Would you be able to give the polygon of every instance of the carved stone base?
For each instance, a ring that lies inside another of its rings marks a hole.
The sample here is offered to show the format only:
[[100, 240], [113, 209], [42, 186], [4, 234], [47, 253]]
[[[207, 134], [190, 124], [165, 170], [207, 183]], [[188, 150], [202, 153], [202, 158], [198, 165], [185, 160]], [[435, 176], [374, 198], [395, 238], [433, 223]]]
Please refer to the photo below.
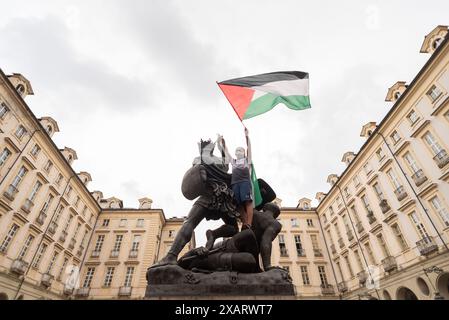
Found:
[[286, 298], [295, 296], [294, 287], [286, 270], [280, 269], [273, 269], [266, 272], [249, 274], [225, 271], [215, 272], [209, 274], [203, 273], [196, 273], [182, 268], [176, 265], [169, 265], [161, 267], [151, 268], [147, 271], [147, 276], [148, 284], [145, 296], [147, 298], [168, 297], [179, 297], [180, 299], [195, 296], [208, 297], [227, 296], [240, 297], [257, 296], [282, 296]]

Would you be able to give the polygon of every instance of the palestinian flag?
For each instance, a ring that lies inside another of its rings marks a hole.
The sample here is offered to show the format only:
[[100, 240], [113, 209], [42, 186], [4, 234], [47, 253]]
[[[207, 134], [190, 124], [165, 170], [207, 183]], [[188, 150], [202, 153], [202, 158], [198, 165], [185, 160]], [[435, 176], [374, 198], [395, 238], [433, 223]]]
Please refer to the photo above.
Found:
[[310, 108], [309, 91], [309, 77], [308, 73], [297, 71], [283, 71], [256, 75], [224, 81], [217, 83], [241, 120], [249, 119], [269, 111], [278, 104], [282, 103], [292, 110], [300, 110]]

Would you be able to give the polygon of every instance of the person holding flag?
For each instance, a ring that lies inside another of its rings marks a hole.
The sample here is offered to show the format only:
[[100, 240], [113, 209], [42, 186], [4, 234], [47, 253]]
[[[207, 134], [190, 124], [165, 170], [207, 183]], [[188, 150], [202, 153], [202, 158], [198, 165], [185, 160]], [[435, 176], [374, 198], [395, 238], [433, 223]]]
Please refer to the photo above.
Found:
[[235, 151], [235, 160], [230, 154], [226, 146], [223, 136], [219, 135], [217, 141], [219, 147], [225, 154], [226, 159], [230, 161], [232, 168], [231, 187], [234, 194], [234, 198], [237, 204], [237, 208], [240, 213], [242, 222], [242, 230], [249, 229], [251, 228], [253, 217], [253, 190], [250, 171], [251, 165], [251, 148], [248, 129], [245, 126], [245, 133], [247, 145], [247, 149], [245, 153], [245, 148], [241, 147], [237, 147]]

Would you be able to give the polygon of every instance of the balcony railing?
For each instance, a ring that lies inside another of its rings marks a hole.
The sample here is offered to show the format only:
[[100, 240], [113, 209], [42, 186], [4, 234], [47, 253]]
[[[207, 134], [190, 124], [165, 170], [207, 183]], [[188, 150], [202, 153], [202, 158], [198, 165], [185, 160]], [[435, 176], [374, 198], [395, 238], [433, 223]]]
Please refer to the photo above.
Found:
[[73, 237], [70, 241], [69, 246], [68, 246], [70, 250], [74, 249], [76, 243], [76, 239], [74, 238]]
[[15, 259], [17, 260], [14, 260], [11, 266], [11, 271], [17, 274], [22, 275], [23, 275], [28, 267], [29, 264], [26, 262], [20, 259]]
[[426, 256], [434, 252], [438, 251], [438, 247], [435, 243], [432, 238], [428, 237], [424, 237], [424, 238], [416, 243], [417, 246], [420, 252], [420, 254]]
[[47, 216], [45, 212], [40, 212], [39, 216], [36, 219], [36, 223], [40, 224], [38, 225], [43, 225], [45, 222]]
[[332, 285], [328, 284], [321, 284], [321, 293], [324, 295], [334, 295], [335, 293], [334, 287]]
[[90, 290], [90, 288], [88, 287], [83, 287], [78, 289], [77, 288], [75, 295], [78, 297], [85, 297], [89, 296]]
[[365, 284], [368, 277], [367, 272], [363, 270], [361, 271], [357, 274], [358, 280], [359, 278], [359, 283], [360, 285], [364, 285]]
[[339, 292], [343, 293], [347, 291], [348, 291], [348, 289], [347, 285], [345, 281], [343, 281], [337, 284], [337, 288]]
[[31, 200], [27, 199], [26, 199], [24, 203], [21, 208], [23, 208], [21, 209], [27, 213], [29, 213], [34, 205], [34, 204]]
[[119, 251], [117, 250], [112, 250], [110, 256], [112, 258], [117, 258], [119, 255]]
[[351, 230], [347, 230], [346, 235], [347, 233], [347, 237], [349, 241], [353, 240], [354, 238], [353, 232]]
[[59, 238], [59, 242], [60, 240], [63, 244], [65, 242], [67, 235], [67, 231], [63, 230]]
[[54, 221], [52, 221], [49, 226], [48, 231], [51, 235], [54, 235], [58, 226], [58, 224]]
[[130, 250], [129, 254], [129, 258], [137, 258], [138, 254], [138, 250]]
[[414, 181], [416, 186], [418, 187], [424, 183], [426, 180], [427, 182], [427, 177], [424, 173], [422, 169], [417, 170], [412, 176], [412, 178]]
[[45, 287], [50, 287], [54, 278], [53, 275], [52, 275], [48, 273], [44, 273], [42, 276], [41, 280], [41, 284]]
[[4, 196], [8, 199], [12, 201], [12, 199], [13, 201], [16, 194], [17, 194], [18, 190], [14, 185], [10, 184], [8, 187], [8, 189], [4, 192]]
[[118, 295], [121, 296], [131, 296], [132, 291], [132, 287], [130, 286], [123, 286], [119, 288], [119, 290]]
[[367, 216], [369, 223], [372, 224], [377, 221], [376, 220], [376, 219], [373, 212], [370, 210], [369, 209]]
[[338, 240], [339, 247], [342, 248], [344, 247], [344, 242], [342, 238], [340, 237]]
[[382, 260], [382, 264], [385, 272], [390, 272], [397, 269], [397, 264], [395, 259], [393, 256], [389, 256]]
[[94, 251], [96, 250], [92, 251], [91, 256], [93, 258], [98, 258], [100, 255], [100, 251]]
[[315, 248], [314, 250], [313, 248], [314, 254], [314, 256], [317, 257], [322, 257], [323, 255], [321, 249], [319, 249]]
[[331, 251], [334, 255], [336, 253], [336, 249], [334, 244], [332, 244], [330, 245]]
[[74, 290], [73, 286], [65, 285], [63, 289], [63, 293], [66, 295], [72, 295], [74, 291]]
[[363, 222], [359, 221], [356, 223], [356, 227], [357, 231], [359, 234], [364, 232], [364, 228], [362, 223]]
[[400, 201], [401, 201], [407, 197], [407, 193], [404, 188], [403, 186], [399, 186], [394, 192], [399, 202]]
[[384, 199], [380, 201], [379, 205], [381, 209], [382, 213], [384, 213], [384, 214], [390, 210], [391, 208], [387, 200], [385, 199]]
[[434, 160], [437, 164], [439, 168], [442, 168], [446, 166], [449, 162], [449, 157], [446, 151], [446, 150], [443, 149], [434, 156]]

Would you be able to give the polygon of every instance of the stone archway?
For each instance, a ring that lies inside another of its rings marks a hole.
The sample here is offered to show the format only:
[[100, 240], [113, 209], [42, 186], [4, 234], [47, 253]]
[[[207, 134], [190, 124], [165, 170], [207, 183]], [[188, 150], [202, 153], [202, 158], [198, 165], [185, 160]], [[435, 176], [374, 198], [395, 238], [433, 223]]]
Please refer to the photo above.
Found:
[[0, 300], [9, 300], [9, 299], [8, 295], [4, 292], [0, 292]]
[[406, 287], [400, 287], [397, 291], [396, 295], [396, 299], [399, 300], [419, 300], [415, 293], [413, 291]]
[[447, 272], [445, 272], [438, 276], [436, 283], [436, 287], [439, 293], [444, 299], [449, 300], [449, 273]]
[[384, 300], [392, 300], [390, 293], [386, 290], [383, 290], [383, 296]]

